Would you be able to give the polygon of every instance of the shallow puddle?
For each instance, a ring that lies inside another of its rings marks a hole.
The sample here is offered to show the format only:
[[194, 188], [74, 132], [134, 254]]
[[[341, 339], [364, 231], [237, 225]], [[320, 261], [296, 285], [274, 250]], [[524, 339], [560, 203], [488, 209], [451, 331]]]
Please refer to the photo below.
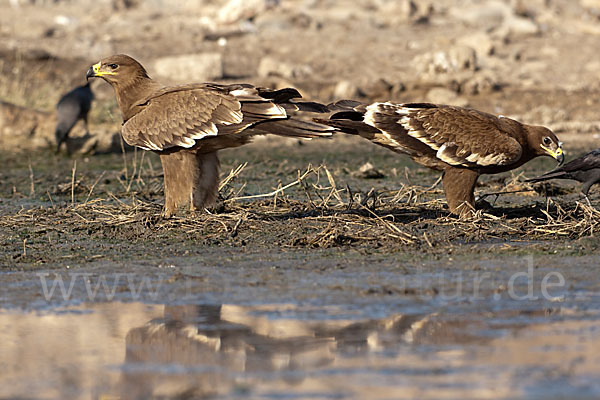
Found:
[[428, 314], [374, 313], [372, 308], [283, 304], [246, 306], [231, 304], [181, 305], [177, 306], [113, 302], [90, 304], [32, 312], [0, 310], [0, 358], [3, 364], [0, 382], [0, 398], [79, 399], [185, 399], [208, 398], [295, 399], [434, 399], [527, 398], [598, 398], [600, 394], [600, 326], [597, 311], [559, 308], [523, 311], [505, 310], [462, 314], [438, 312]]

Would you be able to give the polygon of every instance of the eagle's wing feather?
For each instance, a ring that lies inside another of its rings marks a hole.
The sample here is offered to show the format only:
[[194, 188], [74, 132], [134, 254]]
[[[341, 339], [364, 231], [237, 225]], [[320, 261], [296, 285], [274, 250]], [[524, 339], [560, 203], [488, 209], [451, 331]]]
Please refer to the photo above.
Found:
[[[241, 134], [243, 131], [245, 136], [265, 133], [269, 133], [308, 138], [323, 136], [330, 136], [333, 129], [327, 126], [310, 122], [286, 123], [290, 115], [299, 110], [322, 112], [327, 108], [317, 103], [303, 102], [292, 102], [292, 98], [299, 98], [300, 94], [294, 89], [289, 88], [277, 90], [259, 88], [246, 84], [223, 85], [211, 84], [190, 84], [178, 86], [161, 88], [141, 100], [138, 105], [141, 110], [123, 124], [122, 134], [128, 144], [150, 150], [163, 150], [173, 147], [192, 148], [200, 140], [210, 137]], [[246, 131], [247, 128], [259, 128], [258, 123], [275, 119], [273, 126], [261, 125], [259, 130]]]
[[218, 125], [229, 125], [242, 123], [243, 117], [240, 103], [233, 97], [226, 94], [201, 87], [183, 89], [176, 87], [169, 91], [156, 93], [143, 101], [139, 112], [124, 123], [122, 131], [123, 137], [128, 144], [151, 150], [163, 150], [177, 146], [188, 148], [193, 147], [197, 140], [210, 136], [216, 136], [219, 132]]
[[506, 118], [499, 118], [489, 114], [464, 108], [448, 106], [439, 106], [427, 103], [414, 104], [373, 103], [366, 108], [364, 122], [378, 128], [388, 137], [389, 141], [400, 147], [406, 147], [410, 153], [412, 149], [424, 154], [426, 148], [434, 152], [437, 158], [451, 165], [457, 166], [474, 167], [501, 166], [513, 164], [519, 160], [523, 152], [522, 146], [511, 135], [512, 130], [518, 129], [517, 122]]

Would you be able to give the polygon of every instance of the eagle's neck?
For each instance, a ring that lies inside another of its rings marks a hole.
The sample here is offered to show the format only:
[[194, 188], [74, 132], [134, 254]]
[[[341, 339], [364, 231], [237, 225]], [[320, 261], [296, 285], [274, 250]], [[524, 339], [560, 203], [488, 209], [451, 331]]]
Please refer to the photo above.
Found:
[[144, 75], [138, 75], [124, 82], [115, 83], [113, 86], [116, 94], [117, 102], [122, 113], [123, 119], [125, 122], [139, 112], [143, 108], [139, 105], [144, 102], [147, 97], [156, 90], [162, 87], [161, 84]]

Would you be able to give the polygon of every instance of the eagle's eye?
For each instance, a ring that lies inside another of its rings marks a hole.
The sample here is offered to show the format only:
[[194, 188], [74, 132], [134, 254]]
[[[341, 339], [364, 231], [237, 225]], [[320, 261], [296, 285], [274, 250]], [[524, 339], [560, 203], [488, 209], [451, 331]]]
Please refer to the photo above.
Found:
[[549, 146], [550, 145], [552, 141], [551, 141], [550, 137], [546, 137], [543, 139], [543, 143], [545, 146]]
[[119, 66], [118, 65], [113, 63], [109, 64], [108, 63], [108, 67], [114, 70], [115, 69]]

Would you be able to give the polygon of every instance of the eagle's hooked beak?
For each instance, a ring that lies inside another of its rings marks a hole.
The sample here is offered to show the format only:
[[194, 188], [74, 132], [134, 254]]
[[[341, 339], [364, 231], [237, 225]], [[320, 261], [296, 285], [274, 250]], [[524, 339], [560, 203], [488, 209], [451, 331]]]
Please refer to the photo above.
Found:
[[558, 161], [559, 166], [563, 164], [564, 162], [564, 153], [562, 147], [562, 142], [558, 142], [558, 146], [557, 146], [556, 150], [552, 150], [552, 149], [543, 145], [540, 145], [547, 153]]
[[559, 166], [562, 166], [564, 162], [564, 153], [562, 149], [563, 148], [558, 148], [556, 152], [556, 157], [555, 157], [558, 162]]
[[90, 67], [87, 72], [86, 75], [86, 81], [89, 81], [90, 76], [91, 77], [95, 77], [94, 70], [93, 72], [93, 67]]
[[101, 62], [98, 62], [90, 67], [87, 72], [86, 75], [86, 80], [89, 80], [90, 77], [102, 77], [106, 75], [115, 75], [115, 73], [110, 71], [101, 70]]

